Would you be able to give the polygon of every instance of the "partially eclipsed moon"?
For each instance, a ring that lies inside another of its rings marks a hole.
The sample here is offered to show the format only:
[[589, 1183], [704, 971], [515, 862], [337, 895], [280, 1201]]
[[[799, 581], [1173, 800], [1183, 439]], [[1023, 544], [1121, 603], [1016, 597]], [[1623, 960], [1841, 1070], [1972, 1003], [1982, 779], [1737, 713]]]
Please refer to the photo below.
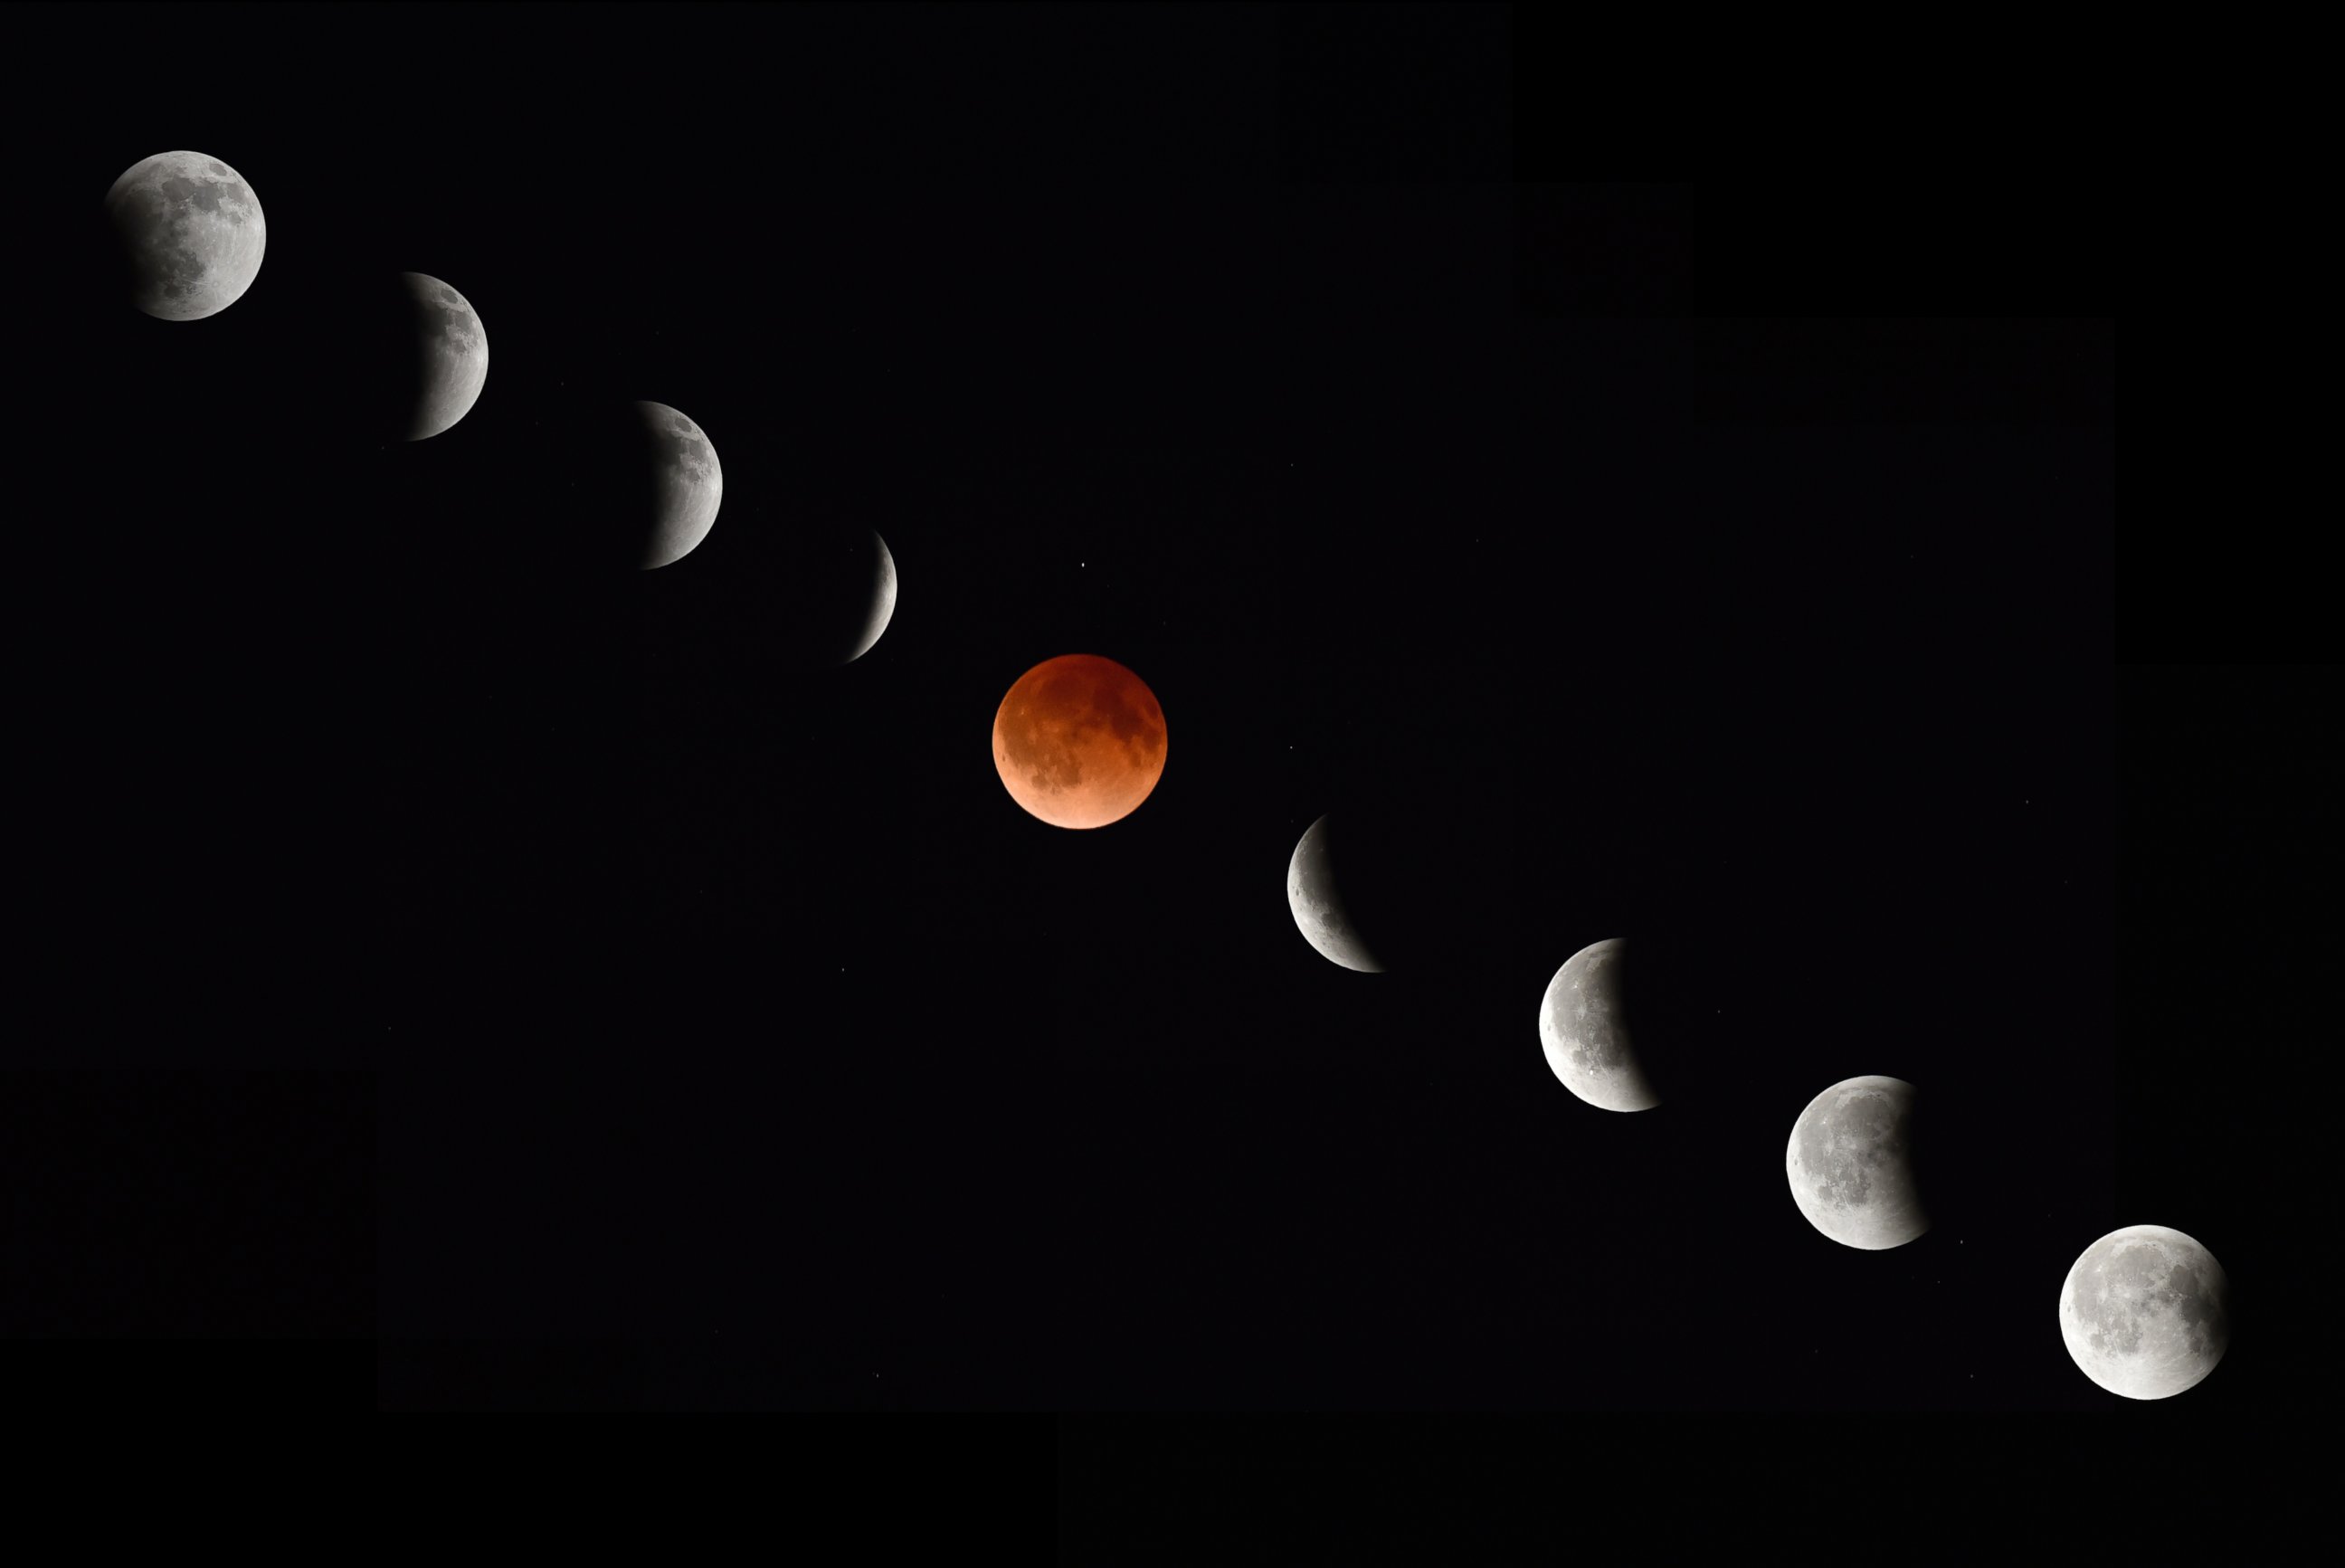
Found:
[[201, 153], [180, 150], [151, 156], [129, 167], [110, 188], [104, 203], [126, 266], [131, 300], [141, 312], [167, 321], [193, 321], [215, 314], [241, 298], [258, 276], [265, 247], [265, 220], [249, 183], [226, 164]]
[[1339, 890], [1327, 817], [1323, 815], [1306, 830], [1291, 856], [1285, 884], [1290, 909], [1300, 932], [1317, 952], [1340, 966], [1360, 972], [1381, 972], [1383, 966], [1365, 944], [1352, 920]]
[[2203, 1246], [2185, 1233], [2159, 1226], [2136, 1226], [2111, 1232], [2088, 1247], [2068, 1271], [2061, 1294], [2059, 1314], [2064, 1342], [2081, 1371], [2102, 1388], [2128, 1399], [2146, 1400], [2171, 1397], [2194, 1386], [2210, 1374], [2228, 1349], [2229, 1328], [2228, 1280], [2219, 1264]]
[[416, 442], [443, 433], [462, 419], [478, 399], [484, 384], [488, 358], [485, 332], [476, 313], [459, 290], [433, 277], [403, 271], [399, 278], [414, 326], [412, 404], [403, 411], [403, 439]]
[[875, 646], [890, 624], [898, 596], [898, 575], [894, 559], [883, 538], [874, 531], [869, 535], [874, 555], [868, 610], [864, 626], [845, 657], [848, 663], [858, 658]]
[[1843, 1081], [1815, 1096], [1797, 1120], [1787, 1149], [1786, 1168], [1792, 1194], [1802, 1213], [1825, 1236], [1844, 1245], [1868, 1250], [1889, 1249], [1914, 1239], [1929, 1228], [1911, 1168], [1910, 1122], [1916, 1092], [1912, 1084], [1889, 1076], [1863, 1076]]
[[1566, 1087], [1588, 1104], [1613, 1111], [1639, 1111], [1660, 1104], [1631, 1045], [1620, 981], [1629, 946], [1623, 940], [1610, 939], [1587, 946], [1566, 962], [1552, 977], [1540, 1005], [1539, 1035], [1548, 1065]]
[[645, 528], [638, 566], [651, 570], [672, 564], [691, 552], [706, 537], [717, 514], [723, 489], [722, 471], [713, 444], [695, 421], [673, 408], [652, 401], [634, 404], [649, 446], [651, 516], [634, 520]]
[[1167, 755], [1167, 730], [1162, 709], [1145, 684], [1129, 669], [1111, 660], [1091, 655], [1066, 655], [1036, 665], [1015, 682], [997, 710], [991, 737], [997, 770], [1010, 797], [1031, 815], [1055, 826], [1080, 830], [1104, 826], [1126, 817], [1148, 797], [1162, 773]]

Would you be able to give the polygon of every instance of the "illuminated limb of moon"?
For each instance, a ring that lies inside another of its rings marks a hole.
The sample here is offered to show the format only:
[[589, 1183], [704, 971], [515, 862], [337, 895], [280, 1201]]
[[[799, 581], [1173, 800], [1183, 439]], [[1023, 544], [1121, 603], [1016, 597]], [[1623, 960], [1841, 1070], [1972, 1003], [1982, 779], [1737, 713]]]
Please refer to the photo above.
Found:
[[1912, 1084], [1889, 1076], [1851, 1077], [1816, 1095], [1796, 1121], [1787, 1150], [1786, 1167], [1792, 1193], [1802, 1215], [1823, 1235], [1846, 1246], [1869, 1250], [1891, 1249], [1920, 1237], [1929, 1227], [1911, 1166], [1911, 1118], [1916, 1093]]
[[2062, 1288], [2058, 1313], [2064, 1342], [2079, 1369], [2099, 1387], [2128, 1399], [2167, 1399], [2194, 1386], [2209, 1375], [2227, 1350], [2229, 1335], [2228, 1288], [2224, 1270], [2205, 1247], [2183, 1232], [2158, 1226], [2133, 1226], [2110, 1233], [2087, 1247], [2069, 1270]]
[[1290, 910], [1303, 936], [1325, 957], [1344, 968], [1363, 972], [1381, 972], [1383, 968], [1354, 924], [1337, 883], [1327, 817], [1323, 815], [1305, 830], [1291, 856], [1286, 883]]
[[1538, 1035], [1548, 1064], [1558, 1080], [1580, 1099], [1600, 1108], [1618, 1111], [1648, 1110], [1660, 1103], [1631, 1044], [1621, 984], [1629, 943], [1611, 938], [1585, 947], [1564, 963], [1551, 980], [1541, 1002]]
[[243, 296], [257, 277], [265, 248], [266, 226], [259, 204], [248, 181], [222, 161], [193, 151], [171, 151], [144, 158], [123, 172], [104, 200], [125, 265], [131, 302], [142, 312], [169, 321], [196, 320], [217, 314]]

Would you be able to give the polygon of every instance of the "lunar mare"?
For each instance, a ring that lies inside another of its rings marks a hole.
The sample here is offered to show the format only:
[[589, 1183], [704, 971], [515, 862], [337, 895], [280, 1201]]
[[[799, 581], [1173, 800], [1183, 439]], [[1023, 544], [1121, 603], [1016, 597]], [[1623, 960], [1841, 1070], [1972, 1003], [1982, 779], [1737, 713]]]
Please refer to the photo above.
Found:
[[1151, 794], [1165, 766], [1168, 740], [1164, 716], [1153, 695], [1137, 675], [1112, 660], [1091, 655], [1065, 655], [1035, 666], [1014, 683], [996, 712], [992, 738], [996, 769], [1010, 797], [1029, 813], [1054, 826], [1081, 830], [1104, 826], [1126, 817]]
[[249, 290], [259, 270], [265, 247], [265, 222], [260, 206], [248, 181], [226, 164], [201, 153], [180, 150], [154, 155], [129, 167], [110, 188], [104, 203], [123, 260], [131, 302], [144, 313], [169, 321], [202, 319], [224, 310]]
[[1608, 939], [1585, 947], [1558, 968], [1543, 996], [1539, 1015], [1539, 1037], [1548, 1063], [1557, 1078], [1578, 1097], [1597, 1107], [1616, 1111], [1639, 1111], [1660, 1104], [1632, 1045], [1620, 983], [1629, 944], [1621, 939]]
[[1910, 1122], [1916, 1092], [1912, 1084], [1886, 1076], [1863, 1076], [1839, 1083], [1813, 1098], [1795, 1123], [1786, 1155], [1786, 1171], [1798, 1208], [1822, 1234], [1844, 1245], [1866, 1250], [1890, 1249], [1916, 1238], [1929, 1227], [1911, 1167]]
[[489, 356], [485, 332], [476, 313], [460, 292], [442, 280], [416, 272], [403, 272], [399, 276], [414, 317], [420, 374], [414, 404], [407, 412], [403, 437], [410, 442], [427, 439], [453, 426], [472, 409], [484, 385]]
[[2110, 1232], [2085, 1249], [2069, 1270], [2062, 1288], [2058, 1312], [2064, 1342], [2079, 1369], [2100, 1388], [2137, 1400], [2167, 1398], [2193, 1387], [2210, 1374], [2228, 1349], [2229, 1324], [2228, 1280], [2219, 1264], [2201, 1244], [2185, 1233], [2160, 1226], [2135, 1226]]
[[649, 442], [653, 484], [653, 513], [637, 565], [644, 569], [655, 569], [680, 560], [706, 539], [718, 513], [723, 485], [722, 470], [712, 443], [695, 421], [670, 406], [653, 402], [638, 402], [634, 405]]
[[1321, 954], [1344, 968], [1363, 972], [1381, 972], [1383, 968], [1353, 922], [1339, 889], [1327, 816], [1324, 815], [1311, 824], [1294, 847], [1287, 871], [1286, 891], [1291, 911], [1303, 936]]

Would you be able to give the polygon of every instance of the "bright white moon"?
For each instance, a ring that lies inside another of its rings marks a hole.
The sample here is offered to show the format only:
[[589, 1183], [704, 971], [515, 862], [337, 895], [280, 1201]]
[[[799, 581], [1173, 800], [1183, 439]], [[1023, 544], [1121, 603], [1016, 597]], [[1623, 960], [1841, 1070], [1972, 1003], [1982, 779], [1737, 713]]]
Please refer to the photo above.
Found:
[[2212, 1371], [2228, 1346], [2228, 1280], [2219, 1264], [2203, 1246], [2183, 1232], [2158, 1226], [2135, 1226], [2112, 1232], [2090, 1245], [2070, 1268], [2060, 1294], [2059, 1318], [2064, 1342], [2080, 1369], [2100, 1387], [2128, 1399], [2147, 1400], [2172, 1397], [2196, 1385]]
[[1632, 1048], [1620, 983], [1629, 944], [1621, 939], [1609, 939], [1587, 946], [1566, 962], [1553, 976], [1543, 997], [1539, 1015], [1539, 1035], [1548, 1064], [1557, 1078], [1579, 1098], [1600, 1108], [1618, 1111], [1641, 1111], [1660, 1103]]
[[1922, 1235], [1929, 1227], [1911, 1167], [1910, 1124], [1915, 1092], [1913, 1085], [1896, 1078], [1874, 1075], [1847, 1079], [1815, 1096], [1797, 1120], [1787, 1148], [1786, 1169], [1792, 1195], [1802, 1213], [1822, 1234], [1846, 1246], [1873, 1251], [1896, 1247]]

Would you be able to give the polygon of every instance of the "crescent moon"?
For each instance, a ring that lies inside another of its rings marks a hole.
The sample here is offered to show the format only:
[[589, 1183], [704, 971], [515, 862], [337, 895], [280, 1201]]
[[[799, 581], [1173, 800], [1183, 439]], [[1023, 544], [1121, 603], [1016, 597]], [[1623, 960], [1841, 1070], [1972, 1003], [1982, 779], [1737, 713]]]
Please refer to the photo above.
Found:
[[1620, 983], [1629, 945], [1623, 939], [1609, 939], [1585, 947], [1557, 970], [1542, 999], [1539, 1016], [1539, 1036], [1548, 1066], [1558, 1080], [1579, 1098], [1601, 1109], [1639, 1112], [1660, 1103], [1632, 1048]]
[[1303, 936], [1324, 956], [1344, 968], [1363, 972], [1380, 972], [1383, 969], [1354, 925], [1336, 882], [1326, 815], [1323, 815], [1308, 828], [1294, 850], [1287, 874], [1286, 889], [1290, 910]]
[[428, 439], [452, 428], [473, 407], [484, 385], [489, 356], [485, 331], [469, 301], [452, 286], [428, 275], [409, 271], [398, 275], [415, 328], [416, 396], [407, 411], [402, 437], [410, 442]]
[[870, 536], [876, 558], [869, 608], [866, 623], [843, 662], [852, 662], [874, 647], [889, 626], [898, 597], [898, 575], [894, 559], [882, 536], [873, 530]]
[[654, 490], [653, 515], [636, 565], [645, 571], [669, 565], [687, 555], [706, 537], [718, 514], [723, 488], [722, 470], [713, 443], [694, 420], [670, 406], [652, 401], [638, 401], [634, 405], [648, 448]]

